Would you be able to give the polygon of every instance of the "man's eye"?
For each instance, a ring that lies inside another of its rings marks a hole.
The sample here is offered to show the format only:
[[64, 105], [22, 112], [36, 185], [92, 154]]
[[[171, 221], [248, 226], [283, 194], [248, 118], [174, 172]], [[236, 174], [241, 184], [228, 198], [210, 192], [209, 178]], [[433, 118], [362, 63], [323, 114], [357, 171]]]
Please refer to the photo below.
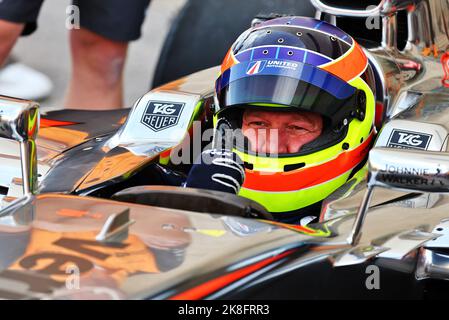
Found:
[[306, 129], [300, 126], [292, 125], [287, 128], [289, 129], [296, 132], [303, 131], [307, 131]]
[[254, 121], [250, 123], [251, 126], [262, 127], [266, 127], [268, 126], [267, 123], [260, 121]]

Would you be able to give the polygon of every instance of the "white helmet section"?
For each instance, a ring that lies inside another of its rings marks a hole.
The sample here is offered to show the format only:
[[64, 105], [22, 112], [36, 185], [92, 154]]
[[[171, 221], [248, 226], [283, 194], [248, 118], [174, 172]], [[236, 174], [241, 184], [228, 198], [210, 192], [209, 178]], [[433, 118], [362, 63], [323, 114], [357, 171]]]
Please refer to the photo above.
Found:
[[158, 91], [156, 92], [150, 92], [145, 95], [136, 102], [128, 117], [126, 122], [118, 132], [112, 137], [107, 146], [111, 149], [118, 146], [125, 148], [137, 155], [150, 156], [157, 154], [164, 150], [175, 146], [181, 143], [188, 131], [190, 123], [196, 107], [202, 97], [199, 95], [186, 93]]

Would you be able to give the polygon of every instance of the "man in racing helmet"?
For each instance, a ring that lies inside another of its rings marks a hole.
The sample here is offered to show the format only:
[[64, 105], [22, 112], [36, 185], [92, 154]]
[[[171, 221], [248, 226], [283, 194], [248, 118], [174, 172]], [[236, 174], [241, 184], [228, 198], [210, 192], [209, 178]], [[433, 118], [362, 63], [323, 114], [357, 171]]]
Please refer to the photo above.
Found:
[[375, 133], [374, 122], [375, 113], [374, 82], [371, 68], [361, 47], [346, 33], [333, 25], [315, 19], [302, 17], [282, 17], [264, 22], [244, 32], [231, 47], [223, 62], [220, 75], [216, 82], [214, 124], [217, 132], [224, 135], [227, 128], [241, 133], [234, 135], [232, 148], [244, 162], [246, 177], [238, 195], [257, 201], [266, 207], [278, 221], [299, 224], [302, 218], [319, 215], [321, 202], [362, 168], [365, 161]]

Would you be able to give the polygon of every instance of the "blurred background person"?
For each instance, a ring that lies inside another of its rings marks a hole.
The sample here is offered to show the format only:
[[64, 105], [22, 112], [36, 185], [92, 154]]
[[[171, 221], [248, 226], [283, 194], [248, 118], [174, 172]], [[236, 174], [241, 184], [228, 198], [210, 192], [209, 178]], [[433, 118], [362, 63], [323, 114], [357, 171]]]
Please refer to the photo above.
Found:
[[[69, 31], [72, 62], [72, 70], [64, 104], [66, 108], [103, 110], [104, 109], [115, 109], [123, 107], [123, 72], [127, 54], [129, 42], [141, 37], [141, 29], [150, 0], [73, 0], [73, 5], [76, 5], [79, 10], [80, 29], [75, 28]], [[37, 19], [44, 0], [2, 0], [0, 4], [0, 65], [4, 64], [17, 40], [22, 35], [29, 35], [37, 29]]]

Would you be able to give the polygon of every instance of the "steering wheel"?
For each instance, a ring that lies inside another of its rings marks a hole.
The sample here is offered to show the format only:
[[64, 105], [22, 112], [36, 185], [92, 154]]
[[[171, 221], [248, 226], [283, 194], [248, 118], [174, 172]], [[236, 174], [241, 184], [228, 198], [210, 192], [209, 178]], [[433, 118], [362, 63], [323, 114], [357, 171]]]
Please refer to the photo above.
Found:
[[260, 204], [252, 200], [228, 193], [217, 191], [189, 188], [153, 185], [151, 186], [142, 186], [127, 188], [113, 195], [111, 199], [119, 201], [182, 210], [191, 211], [201, 213], [243, 217], [260, 219], [273, 220], [273, 216]]

